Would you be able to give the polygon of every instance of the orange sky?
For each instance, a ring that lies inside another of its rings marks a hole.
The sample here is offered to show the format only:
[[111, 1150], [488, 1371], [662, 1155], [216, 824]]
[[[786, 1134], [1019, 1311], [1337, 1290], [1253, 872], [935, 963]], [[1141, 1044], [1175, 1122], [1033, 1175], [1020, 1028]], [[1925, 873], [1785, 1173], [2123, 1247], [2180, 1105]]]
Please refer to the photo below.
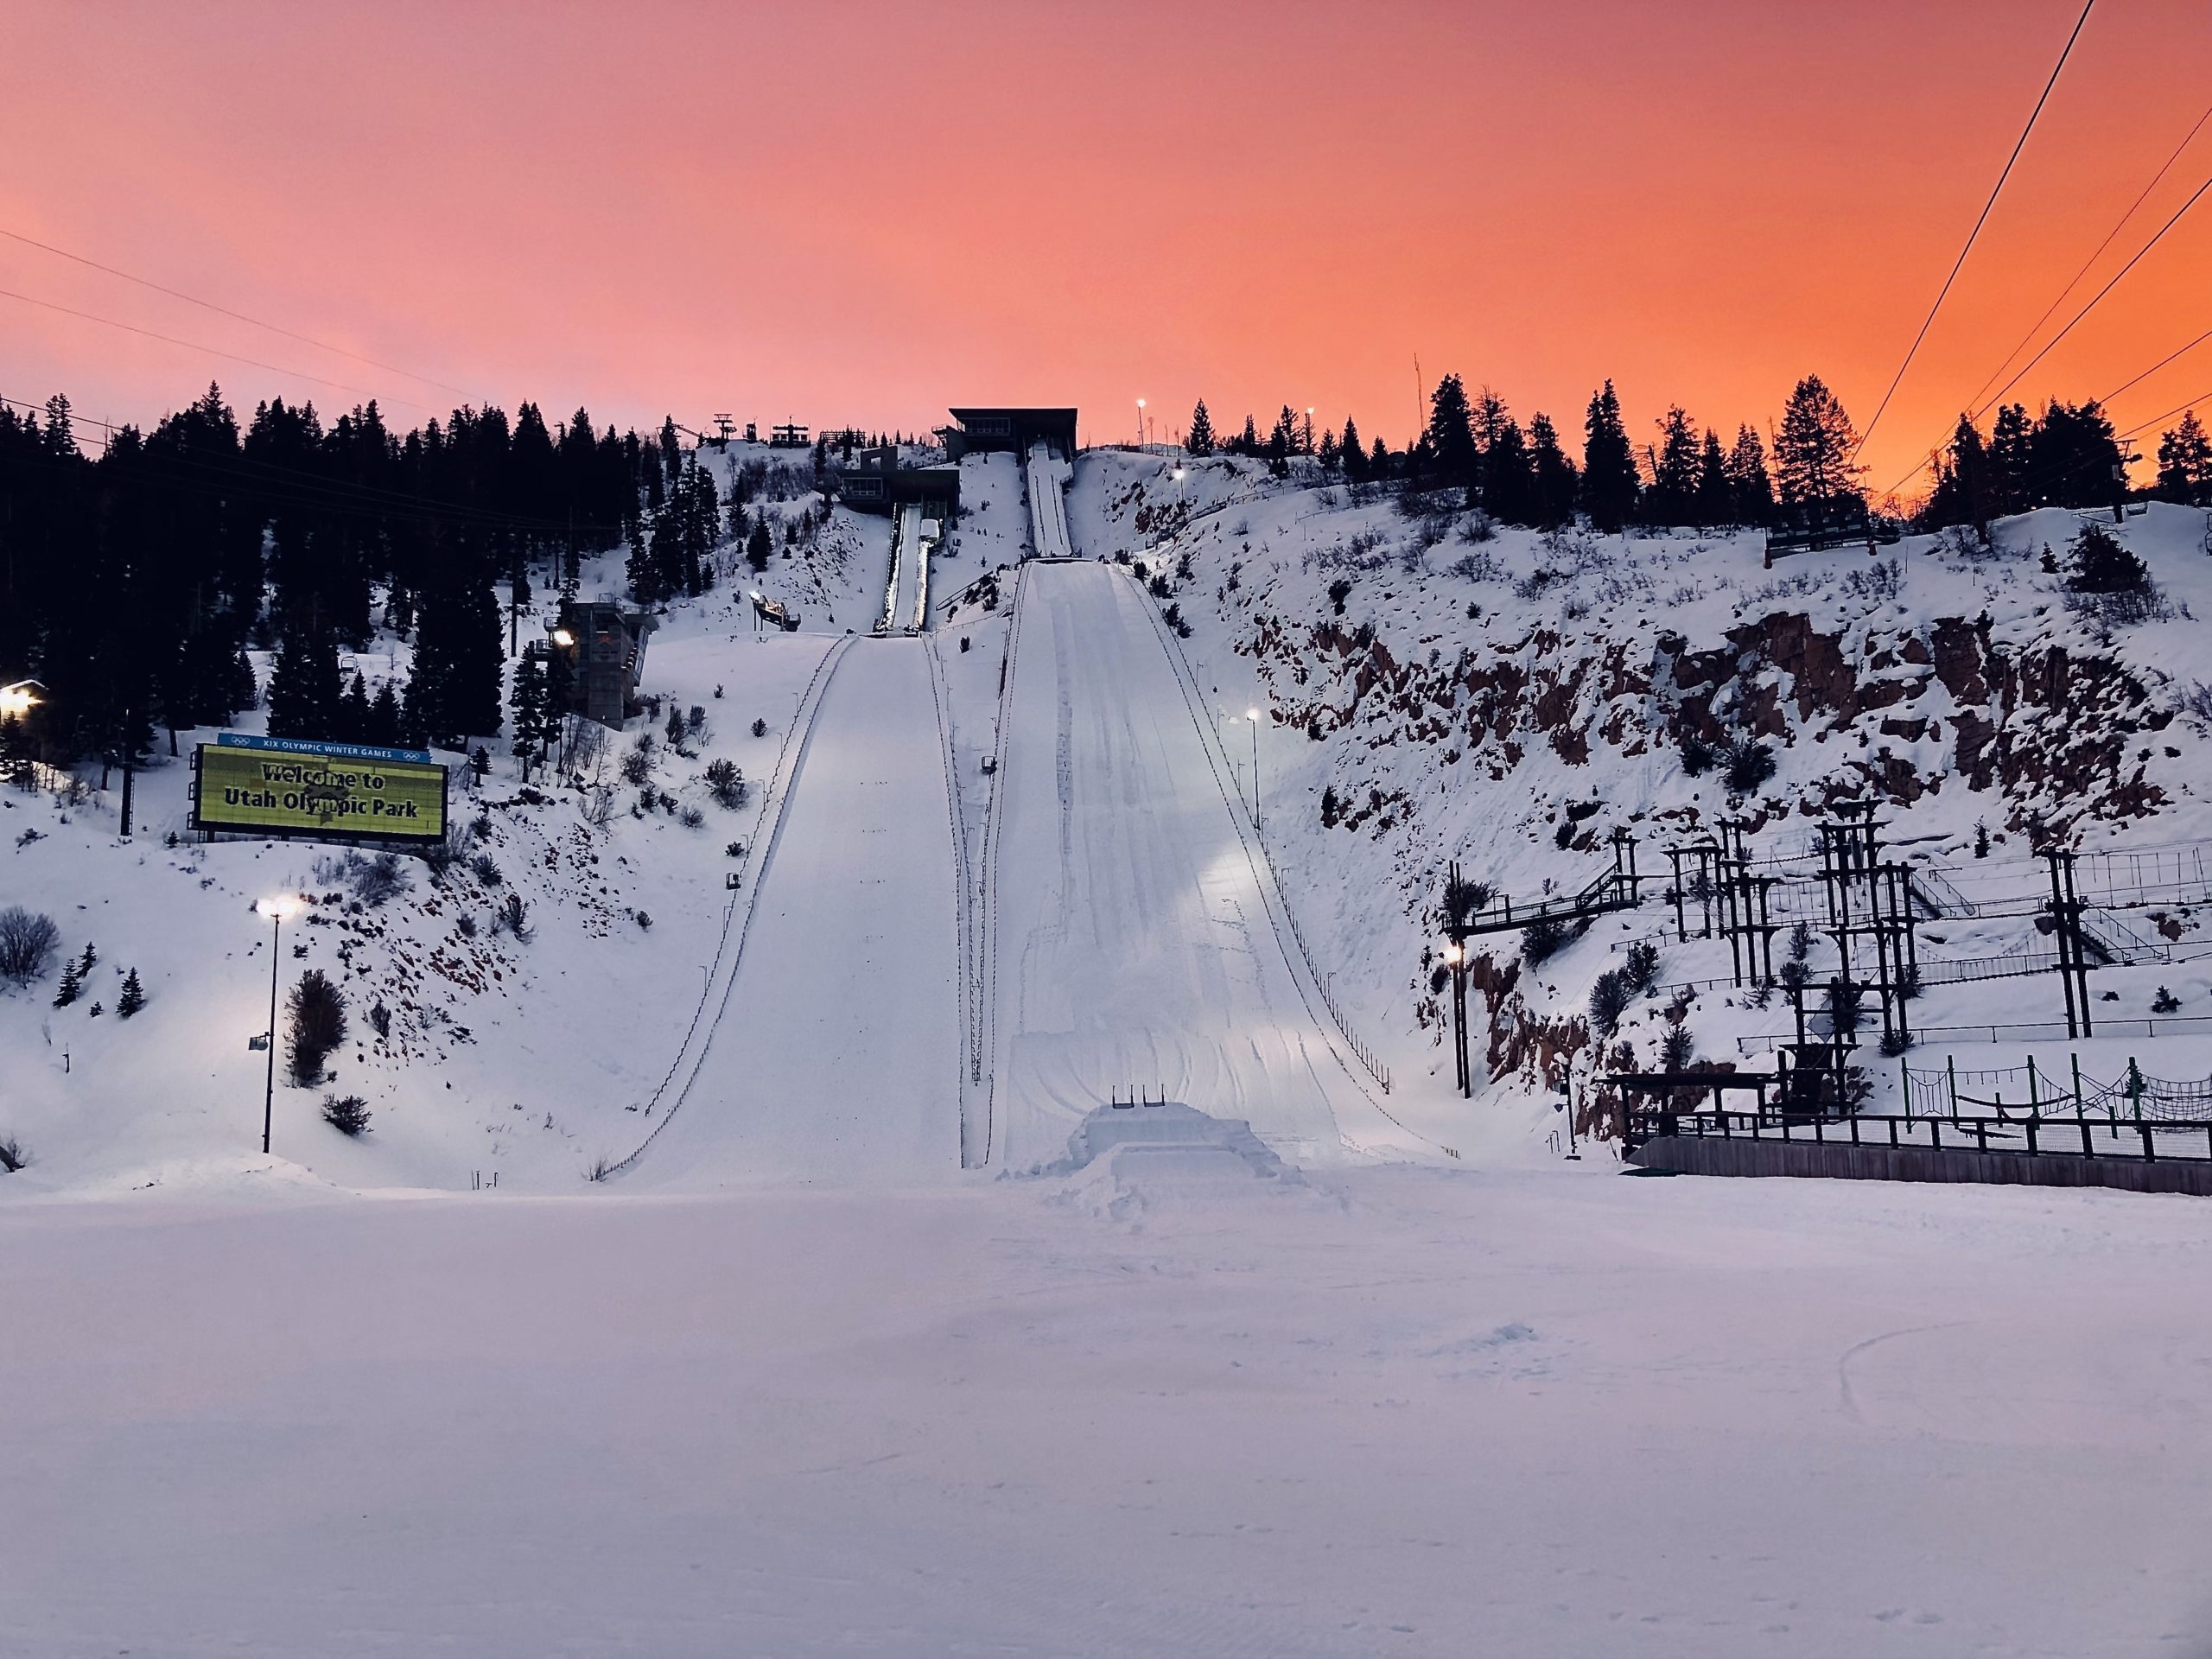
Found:
[[[1137, 395], [1179, 425], [1200, 393], [1222, 423], [1288, 402], [1402, 441], [1414, 419], [1414, 355], [1576, 430], [1591, 388], [1612, 375], [1640, 442], [1669, 401], [1722, 428], [1771, 419], [1796, 376], [1819, 372], [1866, 424], [2079, 10], [2076, 0], [1827, 4], [1563, 0], [1538, 4], [743, 4], [568, 7], [443, 4], [13, 6], [0, 13], [0, 225], [494, 399], [636, 421], [706, 416], [923, 428], [960, 401], [1077, 402], [1091, 440], [1130, 436]], [[1878, 489], [1938, 437], [2212, 98], [2212, 8], [2200, 0], [2102, 0], [1989, 228], [1867, 454]], [[36, 399], [66, 388], [85, 414], [144, 422], [214, 377], [242, 404], [276, 391], [333, 407], [353, 395], [0, 300], [0, 394]], [[2212, 194], [2013, 395], [2101, 395], [2212, 324]], [[219, 317], [0, 238], [0, 287], [374, 391], [410, 424], [453, 395]], [[2086, 296], [2212, 169], [2210, 123], [2081, 292]], [[2211, 341], [2115, 404], [2123, 428], [2212, 387]]]

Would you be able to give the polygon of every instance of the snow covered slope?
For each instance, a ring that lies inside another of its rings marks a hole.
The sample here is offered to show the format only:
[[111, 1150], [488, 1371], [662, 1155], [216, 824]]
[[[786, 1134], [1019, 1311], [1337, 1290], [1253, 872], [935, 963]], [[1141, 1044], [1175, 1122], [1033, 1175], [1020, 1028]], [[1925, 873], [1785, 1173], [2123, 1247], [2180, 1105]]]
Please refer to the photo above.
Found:
[[766, 1180], [929, 1180], [958, 1170], [961, 1160], [959, 1075], [963, 1030], [958, 918], [959, 883], [935, 694], [925, 641], [898, 638], [855, 641], [835, 664], [795, 769], [788, 806], [766, 850], [757, 902], [697, 1075], [626, 1180], [691, 1187]]
[[1304, 1162], [1336, 1157], [1341, 1142], [1389, 1130], [1316, 1022], [1277, 934], [1247, 820], [1231, 803], [1224, 768], [1171, 664], [1144, 595], [1118, 567], [1034, 564], [1022, 573], [995, 848], [996, 1027], [992, 1159], [1026, 1168], [1059, 1154], [1071, 1129], [1096, 1107], [1134, 1090], [1186, 1103], [1217, 1117], [1243, 1119], [1279, 1150]]

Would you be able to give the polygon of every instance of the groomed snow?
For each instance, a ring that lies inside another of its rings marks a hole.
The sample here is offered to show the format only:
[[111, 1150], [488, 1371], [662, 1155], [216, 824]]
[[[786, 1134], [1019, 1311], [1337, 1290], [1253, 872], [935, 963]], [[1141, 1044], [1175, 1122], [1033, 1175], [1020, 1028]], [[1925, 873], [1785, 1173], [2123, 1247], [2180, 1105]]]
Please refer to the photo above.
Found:
[[2212, 1632], [2202, 1537], [2212, 1474], [2212, 1250], [2197, 1201], [2113, 1193], [1358, 1168], [1272, 1182], [1227, 1154], [924, 1193], [785, 1189], [702, 1198], [35, 1200], [0, 1207], [6, 1313], [0, 1411], [0, 1655], [379, 1659], [390, 1656], [976, 1655], [1081, 1656], [1632, 1655], [1646, 1659], [2196, 1654]]

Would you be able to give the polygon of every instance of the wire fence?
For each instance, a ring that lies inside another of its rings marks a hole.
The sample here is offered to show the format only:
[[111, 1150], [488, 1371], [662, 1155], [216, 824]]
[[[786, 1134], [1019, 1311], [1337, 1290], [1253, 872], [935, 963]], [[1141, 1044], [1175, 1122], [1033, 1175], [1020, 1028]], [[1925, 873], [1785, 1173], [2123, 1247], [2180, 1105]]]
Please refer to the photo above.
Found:
[[2122, 1075], [2107, 1082], [2082, 1071], [2076, 1055], [2069, 1053], [2064, 1072], [2039, 1069], [2031, 1055], [2020, 1066], [1960, 1069], [1953, 1059], [1942, 1068], [1914, 1068], [1901, 1062], [1900, 1073], [1907, 1117], [1941, 1116], [1955, 1118], [1980, 1111], [2002, 1119], [2097, 1116], [2136, 1122], [2196, 1122], [2212, 1116], [2212, 1079], [2170, 1079], [2145, 1073], [2132, 1056]]

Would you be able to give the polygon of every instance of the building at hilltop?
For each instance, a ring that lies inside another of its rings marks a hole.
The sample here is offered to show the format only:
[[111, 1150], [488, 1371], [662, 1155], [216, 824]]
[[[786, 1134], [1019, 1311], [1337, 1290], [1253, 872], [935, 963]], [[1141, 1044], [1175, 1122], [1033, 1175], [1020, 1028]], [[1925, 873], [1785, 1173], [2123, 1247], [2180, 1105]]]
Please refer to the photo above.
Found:
[[1045, 442], [1063, 460], [1073, 460], [1078, 441], [1076, 408], [957, 407], [949, 410], [955, 423], [937, 429], [950, 461], [956, 463], [966, 454], [1001, 451], [1026, 454], [1035, 443]]
[[919, 503], [931, 516], [949, 522], [957, 515], [959, 495], [959, 476], [957, 466], [900, 467], [896, 447], [861, 449], [839, 468], [838, 498], [843, 505], [855, 511], [889, 516], [907, 503]]

